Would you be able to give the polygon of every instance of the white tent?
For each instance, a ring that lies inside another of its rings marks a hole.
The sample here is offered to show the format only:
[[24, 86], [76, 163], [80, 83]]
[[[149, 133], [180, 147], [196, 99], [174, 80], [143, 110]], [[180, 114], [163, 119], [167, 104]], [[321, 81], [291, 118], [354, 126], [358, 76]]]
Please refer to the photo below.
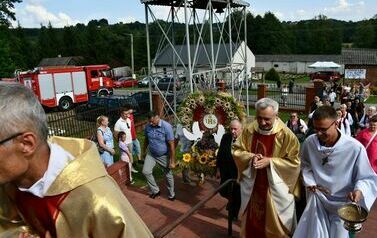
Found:
[[334, 68], [338, 68], [342, 67], [340, 65], [335, 63], [331, 61], [332, 62], [322, 61], [319, 61], [315, 62], [315, 63], [308, 66], [310, 68], [331, 68], [336, 69]]

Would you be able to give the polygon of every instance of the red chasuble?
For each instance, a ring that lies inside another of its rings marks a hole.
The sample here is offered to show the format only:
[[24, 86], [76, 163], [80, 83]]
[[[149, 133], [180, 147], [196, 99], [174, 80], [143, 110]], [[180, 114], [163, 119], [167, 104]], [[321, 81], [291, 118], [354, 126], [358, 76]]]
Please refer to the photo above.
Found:
[[60, 211], [59, 208], [60, 204], [62, 203], [69, 193], [69, 192], [54, 196], [50, 196], [42, 198], [33, 195], [33, 194], [26, 192], [22, 192], [18, 190], [16, 193], [16, 203], [19, 210], [26, 223], [32, 226], [41, 237], [44, 237], [47, 230], [49, 231], [52, 237], [56, 237], [56, 230], [55, 223]]
[[[256, 177], [251, 197], [248, 204], [246, 211], [246, 215], [245, 234], [247, 238], [255, 237], [256, 238], [261, 238], [266, 237], [265, 231], [266, 215], [266, 204], [268, 187], [267, 168], [256, 170]], [[256, 132], [253, 134], [253, 138], [251, 148], [251, 152], [255, 154], [261, 154], [267, 157], [271, 157], [273, 153], [275, 134], [269, 135], [262, 135]]]

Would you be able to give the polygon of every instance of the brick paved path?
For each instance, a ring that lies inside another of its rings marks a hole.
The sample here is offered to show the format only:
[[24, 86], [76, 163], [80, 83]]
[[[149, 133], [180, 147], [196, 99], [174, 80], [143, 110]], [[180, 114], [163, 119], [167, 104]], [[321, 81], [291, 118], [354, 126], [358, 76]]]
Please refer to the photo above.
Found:
[[[180, 177], [175, 177], [176, 187], [176, 201], [169, 201], [167, 198], [167, 191], [164, 182], [160, 184], [161, 196], [154, 199], [148, 197], [147, 189], [140, 189], [128, 186], [122, 190], [130, 202], [152, 232], [154, 234], [176, 219], [195, 205], [218, 186], [218, 181], [211, 179], [207, 179], [204, 185], [200, 186], [183, 184]], [[178, 238], [194, 238], [198, 237], [215, 238], [227, 237], [227, 221], [226, 200], [217, 194], [200, 209], [165, 237]], [[239, 237], [239, 230], [240, 222], [238, 221], [233, 226], [233, 237]]]
[[[205, 184], [201, 186], [183, 184], [181, 177], [175, 177], [176, 187], [176, 195], [177, 199], [174, 201], [167, 200], [167, 192], [164, 183], [160, 184], [161, 196], [155, 199], [148, 198], [147, 188], [141, 189], [130, 186], [126, 188], [122, 186], [124, 193], [130, 202], [154, 235], [171, 222], [175, 220], [197, 203], [218, 186], [218, 181], [211, 179], [207, 179]], [[217, 194], [200, 209], [165, 237], [170, 238], [195, 238], [199, 237], [212, 238], [218, 238], [227, 237], [227, 221], [226, 200]], [[377, 203], [375, 203], [361, 232], [356, 236], [359, 238], [366, 238], [377, 237]], [[233, 237], [239, 237], [240, 221], [233, 223]]]

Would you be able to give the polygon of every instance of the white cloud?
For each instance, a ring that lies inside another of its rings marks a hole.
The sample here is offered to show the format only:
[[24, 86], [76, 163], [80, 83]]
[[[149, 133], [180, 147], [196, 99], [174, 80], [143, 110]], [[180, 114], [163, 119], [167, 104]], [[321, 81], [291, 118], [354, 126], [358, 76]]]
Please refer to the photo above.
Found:
[[[151, 8], [153, 14], [156, 19], [164, 20], [167, 21], [171, 21], [171, 9], [170, 7], [156, 6]], [[184, 23], [185, 21], [185, 12], [183, 7], [179, 8], [176, 8], [174, 13], [175, 15], [175, 21], [180, 23]], [[197, 10], [196, 15], [197, 13], [197, 22], [199, 18], [199, 22], [203, 21], [204, 14], [204, 10]], [[187, 15], [188, 21], [193, 21], [192, 15], [191, 17], [192, 11], [192, 9], [188, 8], [187, 12], [188, 16]], [[150, 13], [149, 16], [149, 21], [152, 22], [152, 17]], [[223, 15], [218, 15], [218, 16], [221, 20]], [[207, 11], [206, 17], [208, 20], [208, 13]], [[213, 20], [216, 21], [216, 19]]]
[[296, 15], [302, 17], [306, 16], [307, 14], [307, 12], [305, 10], [301, 9], [300, 9], [296, 11]]
[[273, 9], [271, 8], [263, 8], [263, 9], [256, 7], [251, 4], [250, 10], [254, 16], [259, 15], [263, 16], [265, 12], [270, 11], [274, 13], [280, 21], [295, 21], [311, 19], [321, 14], [331, 18], [342, 20], [347, 20], [358, 21], [363, 19], [370, 18], [375, 14], [376, 4], [376, 0], [334, 0], [330, 1], [320, 1], [324, 3], [313, 4], [311, 7], [307, 7], [307, 4], [303, 4], [295, 9], [294, 5], [288, 8], [281, 7]]
[[351, 1], [345, 0], [338, 0], [337, 3], [337, 5], [329, 7], [324, 8], [324, 12], [330, 14], [335, 14], [333, 15], [348, 13], [357, 11], [358, 12], [363, 11], [365, 3], [362, 1], [358, 1], [354, 3], [349, 2]]
[[[31, 27], [39, 27], [41, 24], [46, 26], [50, 21], [53, 27], [62, 27], [79, 23], [79, 21], [71, 18], [68, 14], [61, 12], [55, 14], [49, 11], [38, 1], [33, 1], [32, 3], [25, 5], [25, 7], [21, 9], [16, 9], [16, 16], [22, 27], [30, 28]], [[17, 25], [14, 22], [13, 25]]]

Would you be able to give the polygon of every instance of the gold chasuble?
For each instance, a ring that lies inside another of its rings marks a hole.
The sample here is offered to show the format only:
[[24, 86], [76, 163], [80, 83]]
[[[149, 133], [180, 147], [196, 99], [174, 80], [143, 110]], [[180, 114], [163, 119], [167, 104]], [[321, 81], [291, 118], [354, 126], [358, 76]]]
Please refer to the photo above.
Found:
[[[43, 198], [37, 197], [31, 194], [20, 191], [9, 183], [0, 187], [0, 237], [5, 238], [18, 237], [19, 233], [26, 231], [44, 237], [45, 232], [49, 231], [53, 237], [66, 238], [112, 238], [153, 237], [150, 231], [132, 207], [115, 182], [107, 173], [104, 166], [99, 157], [98, 151], [95, 145], [87, 140], [61, 137], [53, 137], [50, 142], [59, 145], [71, 154], [75, 159], [68, 163], [54, 181]], [[16, 215], [19, 210], [19, 216]]]
[[[299, 151], [299, 143], [296, 137], [284, 124], [280, 119], [277, 119], [272, 129], [269, 133], [260, 133], [257, 122], [255, 121], [244, 128], [241, 135], [233, 146], [233, 156], [237, 165], [241, 190], [242, 201], [241, 208], [242, 216], [241, 237], [252, 238], [273, 238], [290, 237], [293, 233], [296, 223], [294, 201], [295, 188], [298, 187], [298, 178], [300, 170]], [[272, 158], [268, 167], [256, 170], [250, 164], [250, 158], [255, 154], [261, 154], [264, 156]]]

